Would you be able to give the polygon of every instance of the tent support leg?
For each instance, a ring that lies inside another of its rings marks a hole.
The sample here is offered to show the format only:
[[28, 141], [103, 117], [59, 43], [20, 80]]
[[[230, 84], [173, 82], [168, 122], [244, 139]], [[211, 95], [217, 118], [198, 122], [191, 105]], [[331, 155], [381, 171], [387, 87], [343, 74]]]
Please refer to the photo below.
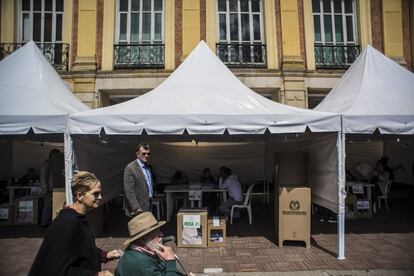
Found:
[[65, 185], [66, 201], [66, 205], [69, 205], [73, 203], [73, 201], [71, 189], [71, 184], [73, 172], [73, 142], [71, 137], [70, 134], [66, 133], [64, 135], [64, 149], [65, 171]]
[[338, 133], [337, 140], [338, 172], [338, 212], [337, 219], [338, 245], [337, 259], [341, 260], [345, 260], [345, 199], [346, 195], [345, 184], [345, 135], [342, 131]]

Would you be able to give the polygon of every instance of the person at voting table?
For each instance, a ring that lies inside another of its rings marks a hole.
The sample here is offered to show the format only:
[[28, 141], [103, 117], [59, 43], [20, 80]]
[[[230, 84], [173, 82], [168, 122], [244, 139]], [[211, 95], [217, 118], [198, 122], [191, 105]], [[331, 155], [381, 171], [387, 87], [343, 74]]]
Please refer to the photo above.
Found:
[[[224, 173], [223, 180], [219, 184], [219, 189], [227, 189], [229, 194], [229, 198], [219, 206], [219, 210], [221, 214], [225, 214], [228, 217], [230, 217], [231, 207], [236, 204], [241, 204], [243, 199], [243, 194], [242, 190], [241, 185], [236, 176], [232, 174], [232, 170], [229, 168], [223, 168]], [[233, 215], [236, 219], [240, 217], [240, 213], [235, 211]]]
[[[163, 246], [162, 241], [163, 233], [158, 229], [165, 224], [165, 221], [158, 222], [150, 212], [143, 212], [132, 218], [128, 223], [129, 237], [124, 244], [128, 246], [124, 254], [119, 260], [118, 265], [115, 271], [115, 276], [133, 276], [138, 275], [142, 276], [163, 275], [167, 275], [171, 276], [183, 274], [178, 271], [176, 267], [176, 256], [171, 247]], [[195, 275], [190, 273], [187, 275]]]
[[51, 224], [48, 229], [29, 273], [29, 276], [39, 275], [43, 276], [68, 275], [82, 275], [99, 276], [114, 275], [108, 271], [101, 271], [101, 262], [104, 262], [121, 257], [117, 250], [107, 252], [96, 247], [94, 238], [88, 224], [86, 217], [87, 212], [98, 207], [102, 199], [101, 194], [101, 186], [100, 182], [92, 172], [81, 171], [73, 177], [71, 186], [74, 203], [61, 210], [57, 217]]

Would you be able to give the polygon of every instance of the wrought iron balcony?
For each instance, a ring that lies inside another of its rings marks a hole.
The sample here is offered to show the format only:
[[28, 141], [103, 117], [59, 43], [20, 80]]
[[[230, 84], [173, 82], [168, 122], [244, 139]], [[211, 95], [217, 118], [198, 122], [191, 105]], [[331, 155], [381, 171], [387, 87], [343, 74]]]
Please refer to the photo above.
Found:
[[258, 67], [266, 67], [266, 45], [262, 44], [254, 44], [216, 43], [216, 54], [227, 66], [232, 67], [257, 68]]
[[315, 44], [315, 60], [317, 68], [336, 69], [345, 69], [349, 67], [353, 63], [360, 53], [360, 46], [358, 45], [324, 45]]
[[114, 44], [114, 69], [123, 69], [127, 68], [131, 69], [136, 68], [164, 68], [164, 44]]
[[[51, 64], [56, 70], [65, 71], [69, 71], [69, 53], [70, 45], [66, 43], [36, 43], [37, 46]], [[15, 51], [26, 43], [0, 43], [0, 59], [4, 58]]]

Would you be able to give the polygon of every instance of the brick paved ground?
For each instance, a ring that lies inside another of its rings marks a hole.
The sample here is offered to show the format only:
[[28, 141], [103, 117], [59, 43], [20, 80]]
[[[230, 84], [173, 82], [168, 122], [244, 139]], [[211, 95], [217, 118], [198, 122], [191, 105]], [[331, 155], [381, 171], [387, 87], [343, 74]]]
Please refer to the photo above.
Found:
[[[258, 203], [254, 205], [254, 224], [249, 225], [246, 216], [236, 223], [227, 226], [228, 236], [227, 245], [222, 248], [190, 249], [175, 249], [189, 271], [202, 272], [205, 268], [220, 267], [225, 272], [255, 272], [323, 270], [356, 270], [387, 269], [410, 270], [414, 273], [414, 238], [413, 201], [406, 198], [398, 198], [392, 201], [391, 213], [381, 212], [371, 219], [363, 219], [346, 222], [346, 260], [340, 261], [336, 259], [336, 224], [321, 222], [316, 218], [312, 218], [312, 245], [309, 250], [295, 243], [281, 248], [275, 245], [273, 213], [271, 206]], [[0, 247], [3, 256], [0, 260], [0, 275], [25, 275], [30, 267], [40, 243], [45, 229], [35, 226], [18, 226], [10, 227], [2, 226], [0, 230]], [[114, 205], [106, 216], [106, 231], [96, 240], [98, 246], [104, 249], [123, 248], [123, 242], [127, 236], [126, 221], [121, 210]], [[172, 221], [163, 228], [165, 235], [175, 235], [176, 222]], [[114, 270], [116, 262], [103, 265], [105, 269]]]

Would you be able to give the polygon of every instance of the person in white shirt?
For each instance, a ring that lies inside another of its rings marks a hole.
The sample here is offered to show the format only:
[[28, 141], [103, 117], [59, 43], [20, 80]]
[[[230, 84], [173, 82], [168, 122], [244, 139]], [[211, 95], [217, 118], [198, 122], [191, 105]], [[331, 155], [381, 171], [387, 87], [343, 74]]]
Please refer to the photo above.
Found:
[[[225, 214], [226, 216], [230, 216], [231, 211], [231, 207], [236, 204], [241, 204], [243, 199], [243, 194], [242, 190], [241, 185], [236, 176], [232, 175], [232, 172], [230, 168], [224, 168], [224, 181], [220, 182], [219, 184], [219, 188], [222, 189], [227, 189], [229, 194], [229, 198], [224, 202], [220, 205], [219, 210], [221, 214]], [[240, 215], [239, 213], [235, 211], [233, 215], [233, 217], [237, 218], [241, 216]]]

